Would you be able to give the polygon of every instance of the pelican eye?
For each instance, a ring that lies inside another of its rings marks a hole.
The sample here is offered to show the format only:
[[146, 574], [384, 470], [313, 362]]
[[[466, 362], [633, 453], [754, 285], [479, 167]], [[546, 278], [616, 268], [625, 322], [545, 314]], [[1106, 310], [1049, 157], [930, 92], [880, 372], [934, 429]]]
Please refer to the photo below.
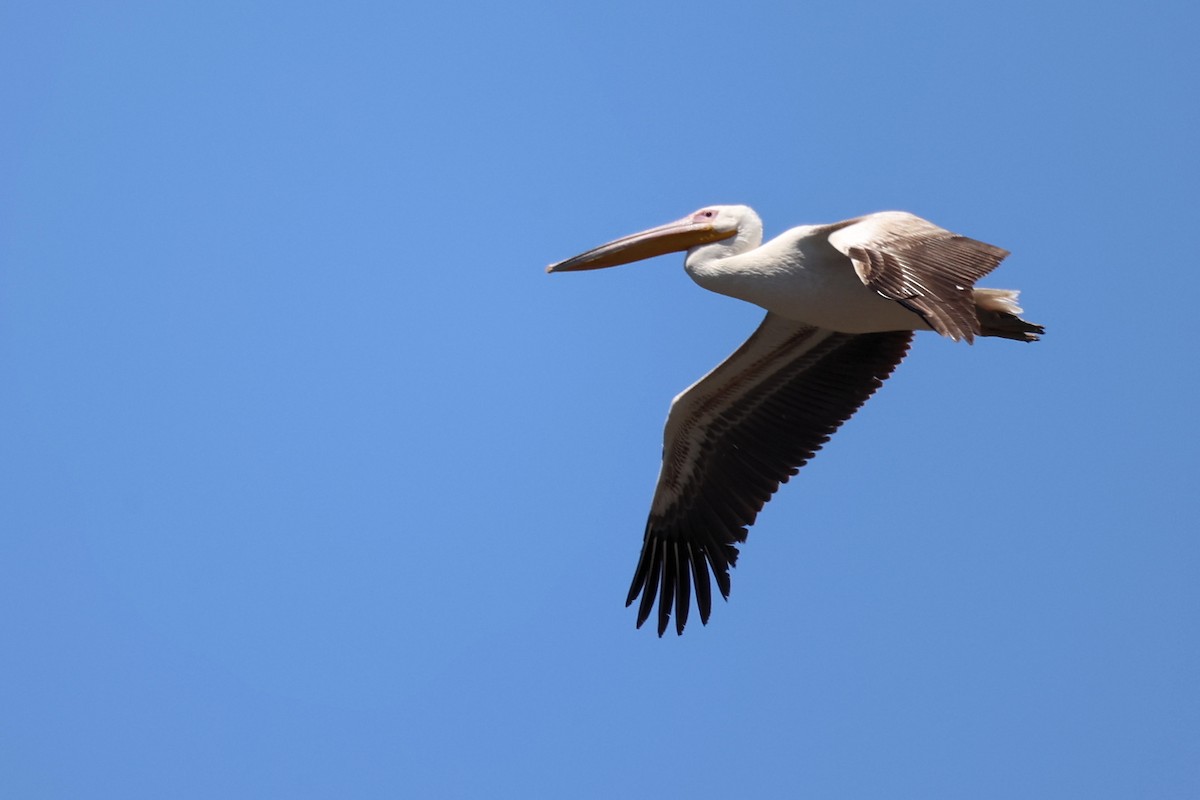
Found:
[[694, 220], [698, 221], [707, 219], [709, 220], [713, 219], [717, 216], [717, 212], [712, 209], [707, 209], [697, 212], [694, 216]]

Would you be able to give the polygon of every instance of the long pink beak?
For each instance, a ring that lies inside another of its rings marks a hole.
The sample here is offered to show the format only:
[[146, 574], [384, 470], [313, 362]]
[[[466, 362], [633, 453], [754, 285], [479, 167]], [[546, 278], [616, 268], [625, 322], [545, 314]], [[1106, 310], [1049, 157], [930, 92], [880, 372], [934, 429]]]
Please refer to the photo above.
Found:
[[692, 215], [683, 219], [620, 238], [563, 261], [547, 266], [548, 273], [596, 269], [621, 265], [673, 252], [683, 251], [695, 246], [729, 238], [737, 234], [736, 229], [728, 231], [717, 231], [710, 220], [696, 221]]

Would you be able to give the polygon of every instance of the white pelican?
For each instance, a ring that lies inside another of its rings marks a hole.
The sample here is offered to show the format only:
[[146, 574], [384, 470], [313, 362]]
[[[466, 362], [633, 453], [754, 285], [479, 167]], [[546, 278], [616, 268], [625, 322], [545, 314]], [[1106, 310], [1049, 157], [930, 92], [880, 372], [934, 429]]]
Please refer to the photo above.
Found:
[[907, 212], [882, 212], [830, 224], [797, 227], [762, 245], [762, 220], [749, 206], [708, 206], [677, 221], [612, 241], [547, 268], [548, 273], [596, 269], [686, 250], [685, 270], [701, 287], [762, 306], [768, 312], [755, 333], [727, 359], [673, 400], [665, 427], [662, 464], [627, 605], [640, 598], [637, 627], [647, 620], [658, 596], [658, 635], [664, 635], [674, 606], [676, 631], [681, 634], [687, 621], [693, 584], [701, 622], [707, 623], [711, 610], [710, 572], [725, 599], [730, 591], [729, 567], [735, 565], [740, 544], [765, 503], [881, 385], [907, 353], [914, 330], [933, 330], [956, 341], [989, 335], [1021, 341], [1036, 341], [1044, 328], [1019, 318], [1018, 291], [976, 288], [972, 284], [995, 268], [1009, 253], [1001, 248], [952, 233]]

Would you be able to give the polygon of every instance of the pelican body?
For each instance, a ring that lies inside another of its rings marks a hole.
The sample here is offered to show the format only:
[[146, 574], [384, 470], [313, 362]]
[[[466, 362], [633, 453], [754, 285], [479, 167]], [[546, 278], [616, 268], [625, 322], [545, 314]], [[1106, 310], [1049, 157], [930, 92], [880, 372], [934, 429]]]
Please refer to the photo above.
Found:
[[706, 624], [711, 612], [711, 577], [726, 600], [739, 549], [762, 506], [882, 384], [907, 353], [914, 330], [932, 330], [955, 341], [987, 336], [1034, 342], [1045, 330], [1020, 318], [1016, 291], [978, 288], [973, 285], [1009, 255], [1004, 249], [952, 233], [908, 212], [881, 212], [830, 224], [795, 227], [763, 245], [761, 218], [746, 205], [707, 206], [677, 221], [623, 237], [546, 268], [548, 272], [600, 269], [686, 249], [685, 270], [701, 287], [764, 307], [767, 316], [750, 338], [727, 359], [673, 400], [664, 432], [663, 461], [627, 606], [639, 599], [637, 627], [648, 619], [658, 598], [657, 633], [663, 635], [674, 611], [676, 632], [681, 635], [688, 619], [693, 589], [701, 621]]

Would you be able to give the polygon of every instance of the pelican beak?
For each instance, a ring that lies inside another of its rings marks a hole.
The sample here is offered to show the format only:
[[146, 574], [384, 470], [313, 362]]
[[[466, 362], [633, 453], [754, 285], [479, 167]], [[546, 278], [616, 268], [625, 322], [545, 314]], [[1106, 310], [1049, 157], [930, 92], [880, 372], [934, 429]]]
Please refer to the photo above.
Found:
[[697, 221], [692, 215], [680, 220], [617, 239], [569, 259], [551, 265], [546, 268], [548, 273], [597, 269], [625, 264], [729, 238], [737, 234], [737, 230], [721, 231], [716, 229], [710, 220]]

